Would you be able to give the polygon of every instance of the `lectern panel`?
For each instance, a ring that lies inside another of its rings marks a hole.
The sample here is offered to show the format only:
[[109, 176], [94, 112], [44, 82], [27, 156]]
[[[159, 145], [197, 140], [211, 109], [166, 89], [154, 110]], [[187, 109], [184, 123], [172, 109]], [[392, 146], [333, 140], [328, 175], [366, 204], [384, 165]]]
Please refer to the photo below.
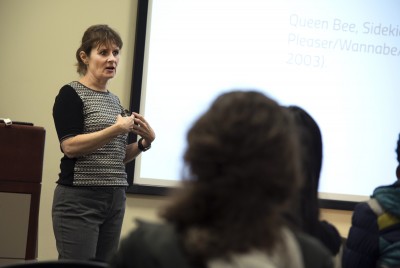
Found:
[[35, 126], [14, 124], [10, 125], [0, 124], [0, 235], [1, 239], [0, 252], [0, 263], [4, 261], [12, 261], [19, 262], [22, 260], [32, 260], [37, 258], [38, 232], [38, 223], [42, 175], [45, 139], [45, 132], [44, 128]]

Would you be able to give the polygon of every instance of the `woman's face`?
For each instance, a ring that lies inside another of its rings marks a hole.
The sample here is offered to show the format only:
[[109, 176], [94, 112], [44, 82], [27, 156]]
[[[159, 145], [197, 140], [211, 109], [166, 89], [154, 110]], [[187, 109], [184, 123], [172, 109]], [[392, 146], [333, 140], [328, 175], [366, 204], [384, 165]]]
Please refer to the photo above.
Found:
[[85, 76], [91, 76], [97, 80], [106, 81], [114, 77], [116, 73], [116, 71], [119, 61], [120, 48], [114, 44], [110, 44], [108, 45], [104, 44], [99, 46], [92, 49], [89, 56], [83, 60], [87, 65], [87, 71]]

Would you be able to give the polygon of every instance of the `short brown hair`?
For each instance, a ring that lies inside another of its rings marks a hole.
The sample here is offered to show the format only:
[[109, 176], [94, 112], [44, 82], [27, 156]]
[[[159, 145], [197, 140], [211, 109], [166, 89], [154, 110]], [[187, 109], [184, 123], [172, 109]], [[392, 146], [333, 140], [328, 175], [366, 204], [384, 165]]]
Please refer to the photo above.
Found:
[[81, 75], [85, 75], [87, 70], [87, 66], [82, 60], [80, 56], [80, 52], [82, 51], [89, 55], [91, 51], [94, 47], [98, 47], [100, 45], [107, 44], [115, 44], [121, 49], [123, 45], [122, 39], [118, 33], [107, 25], [100, 24], [94, 25], [89, 27], [85, 32], [82, 38], [81, 46], [77, 49], [76, 54], [77, 64], [77, 72]]

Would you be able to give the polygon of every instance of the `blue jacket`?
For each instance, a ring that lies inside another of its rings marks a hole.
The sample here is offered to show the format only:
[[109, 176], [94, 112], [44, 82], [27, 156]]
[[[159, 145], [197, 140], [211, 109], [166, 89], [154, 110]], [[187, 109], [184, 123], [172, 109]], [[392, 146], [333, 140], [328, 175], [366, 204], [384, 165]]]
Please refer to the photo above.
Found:
[[382, 186], [375, 189], [369, 201], [358, 204], [355, 208], [352, 219], [352, 223], [343, 253], [342, 268], [355, 268], [360, 267], [364, 268], [387, 267], [400, 267], [400, 185], [397, 181], [395, 184], [388, 186]]

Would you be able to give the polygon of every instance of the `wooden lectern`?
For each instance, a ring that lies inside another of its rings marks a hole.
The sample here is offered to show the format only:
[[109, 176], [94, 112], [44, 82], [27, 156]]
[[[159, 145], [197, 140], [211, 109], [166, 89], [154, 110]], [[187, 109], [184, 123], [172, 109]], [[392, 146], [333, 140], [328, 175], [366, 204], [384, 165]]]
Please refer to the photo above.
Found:
[[25, 260], [33, 260], [37, 258], [38, 233], [38, 222], [43, 163], [45, 139], [45, 130], [44, 128], [31, 125], [14, 123], [7, 125], [0, 122], [0, 265], [15, 262], [21, 262]]

